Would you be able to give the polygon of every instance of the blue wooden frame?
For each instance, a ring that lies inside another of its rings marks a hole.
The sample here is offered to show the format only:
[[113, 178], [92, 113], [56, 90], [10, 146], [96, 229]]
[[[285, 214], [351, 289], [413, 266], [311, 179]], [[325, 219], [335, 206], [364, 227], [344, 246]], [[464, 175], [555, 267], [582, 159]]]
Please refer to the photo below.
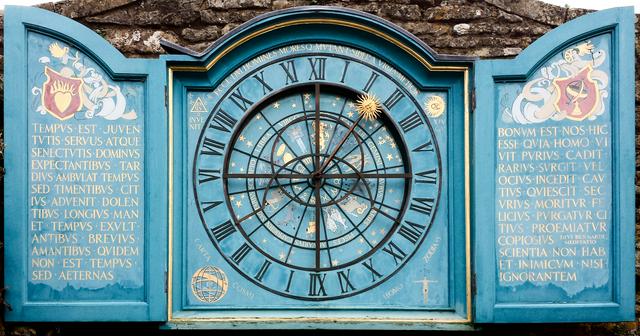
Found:
[[[635, 17], [632, 7], [605, 10], [580, 17], [557, 28], [536, 41], [513, 60], [489, 60], [476, 62], [475, 82], [477, 102], [474, 117], [474, 139], [473, 226], [474, 270], [477, 282], [477, 294], [475, 302], [475, 322], [564, 322], [633, 320], [635, 296], [635, 257], [634, 253], [635, 221], [635, 173], [634, 42], [634, 27]], [[493, 243], [495, 239], [495, 188], [497, 95], [496, 87], [499, 82], [525, 82], [550, 57], [572, 43], [606, 32], [611, 33], [612, 67], [612, 124], [614, 131], [612, 153], [613, 159], [613, 210], [614, 214], [612, 235], [613, 271], [613, 302], [564, 304], [560, 303], [496, 303], [497, 280], [496, 249]]]
[[[29, 7], [7, 6], [5, 10], [5, 60], [4, 64], [5, 86], [4, 116], [6, 153], [5, 160], [5, 239], [10, 247], [5, 250], [5, 266], [6, 300], [12, 307], [5, 315], [7, 321], [161, 321], [166, 319], [165, 274], [166, 265], [167, 171], [166, 141], [165, 130], [167, 126], [164, 102], [165, 77], [163, 60], [128, 59], [93, 31], [70, 19], [41, 9]], [[140, 301], [29, 302], [26, 296], [27, 274], [28, 175], [27, 112], [28, 107], [27, 62], [27, 32], [37, 32], [69, 43], [93, 59], [114, 80], [132, 80], [144, 83], [145, 88], [144, 125], [145, 166], [144, 177], [145, 196], [144, 269], [144, 299]]]
[[[467, 75], [472, 63], [470, 58], [440, 57], [422, 42], [397, 26], [365, 13], [344, 9], [325, 7], [302, 7], [270, 13], [256, 18], [237, 28], [200, 54], [192, 52], [166, 42], [164, 44], [188, 55], [161, 56], [170, 70], [169, 75], [170, 97], [169, 112], [173, 122], [173, 201], [174, 209], [172, 237], [173, 245], [172, 251], [173, 269], [170, 279], [170, 312], [168, 328], [203, 328], [208, 329], [249, 328], [326, 328], [407, 329], [469, 329], [468, 295], [469, 285], [466, 273], [467, 263], [465, 245], [465, 189], [459, 176], [464, 176], [464, 130], [465, 76], [465, 71], [431, 72], [426, 76], [417, 79], [411, 75], [409, 69], [424, 66], [406, 52], [373, 34], [329, 23], [323, 24], [294, 26], [270, 31], [228, 50], [236, 42], [266, 28], [301, 19], [339, 19], [372, 28], [396, 39], [433, 65], [449, 65], [467, 68]], [[307, 317], [330, 315], [338, 319], [332, 323], [322, 322], [289, 321], [292, 317], [301, 316], [301, 311], [231, 311], [191, 309], [184, 303], [185, 264], [183, 252], [185, 241], [182, 228], [187, 225], [185, 212], [188, 189], [187, 177], [189, 153], [185, 153], [188, 108], [185, 97], [187, 90], [211, 90], [235, 67], [265, 51], [281, 45], [308, 42], [332, 42], [359, 41], [363, 42], [356, 46], [384, 58], [405, 72], [407, 76], [430, 88], [436, 87], [449, 94], [449, 105], [455, 106], [449, 120], [449, 171], [448, 175], [449, 199], [450, 252], [448, 251], [453, 282], [452, 302], [449, 311], [427, 313], [423, 312], [375, 312], [361, 310], [341, 313], [318, 310], [305, 311], [303, 315]], [[362, 316], [361, 322], [339, 322], [340, 317], [356, 320]], [[215, 59], [216, 63], [208, 70], [205, 66]], [[414, 322], [393, 323], [393, 319]], [[198, 321], [198, 326], [193, 326], [193, 321]]]

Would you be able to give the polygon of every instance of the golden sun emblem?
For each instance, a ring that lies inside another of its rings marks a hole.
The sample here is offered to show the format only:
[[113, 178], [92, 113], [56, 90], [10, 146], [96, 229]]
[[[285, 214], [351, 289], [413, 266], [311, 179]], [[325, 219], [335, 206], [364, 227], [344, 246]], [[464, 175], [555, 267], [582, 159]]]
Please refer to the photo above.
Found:
[[445, 109], [445, 103], [442, 97], [438, 96], [431, 96], [425, 103], [425, 108], [427, 113], [429, 117], [436, 118], [440, 116], [444, 113]]
[[366, 93], [357, 98], [356, 109], [357, 113], [362, 116], [363, 119], [370, 121], [377, 119], [381, 112], [380, 102], [379, 102], [378, 98], [371, 94]]

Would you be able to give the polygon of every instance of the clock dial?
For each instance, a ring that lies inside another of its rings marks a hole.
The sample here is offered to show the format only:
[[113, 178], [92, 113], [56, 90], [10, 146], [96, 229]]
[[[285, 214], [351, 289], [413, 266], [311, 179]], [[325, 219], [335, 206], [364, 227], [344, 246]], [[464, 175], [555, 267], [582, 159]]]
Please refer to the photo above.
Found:
[[194, 158], [193, 182], [197, 207], [210, 239], [227, 262], [249, 281], [273, 293], [289, 298], [318, 301], [343, 298], [362, 294], [393, 277], [413, 255], [423, 240], [433, 219], [440, 194], [440, 165], [438, 147], [430, 125], [419, 104], [404, 87], [371, 65], [343, 57], [321, 55], [324, 57], [297, 57], [270, 63], [247, 74], [224, 93], [203, 127]]

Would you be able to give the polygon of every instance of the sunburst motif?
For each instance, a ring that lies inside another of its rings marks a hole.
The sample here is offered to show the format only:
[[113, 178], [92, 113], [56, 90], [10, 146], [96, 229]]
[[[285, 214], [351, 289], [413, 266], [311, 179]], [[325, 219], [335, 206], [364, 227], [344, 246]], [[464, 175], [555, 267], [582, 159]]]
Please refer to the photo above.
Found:
[[429, 98], [425, 103], [425, 108], [427, 113], [429, 117], [436, 118], [443, 114], [445, 110], [445, 103], [443, 98], [439, 96], [435, 95]]
[[379, 102], [378, 98], [371, 94], [365, 93], [358, 98], [356, 105], [356, 111], [366, 120], [371, 121], [377, 119], [381, 112], [380, 102]]

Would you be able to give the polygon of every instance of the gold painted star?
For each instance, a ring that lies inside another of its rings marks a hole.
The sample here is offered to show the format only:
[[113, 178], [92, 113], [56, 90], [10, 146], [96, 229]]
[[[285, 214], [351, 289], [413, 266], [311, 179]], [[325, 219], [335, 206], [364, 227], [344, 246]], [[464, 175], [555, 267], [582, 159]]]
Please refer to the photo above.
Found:
[[386, 230], [383, 228], [379, 230], [380, 234], [384, 234]]
[[236, 203], [235, 203], [238, 208], [242, 207], [242, 202], [240, 201], [236, 201]]
[[340, 262], [336, 259], [335, 258], [332, 262], [332, 266], [337, 266], [339, 263]]
[[273, 108], [278, 109], [280, 105], [277, 101], [276, 103], [273, 104]]
[[240, 139], [238, 140], [244, 142], [246, 138], [242, 135], [240, 135], [238, 139]]
[[262, 119], [261, 118], [261, 115], [257, 115], [256, 118], [258, 120]]
[[352, 111], [349, 111], [347, 114], [350, 119], [354, 114]]
[[352, 102], [349, 102], [348, 105], [350, 108], [354, 108], [355, 106], [356, 105]]
[[253, 145], [251, 141], [247, 141], [246, 143], [248, 147], [252, 147]]
[[393, 142], [389, 145], [393, 148], [396, 148], [396, 146], [395, 142]]
[[359, 240], [360, 243], [364, 243], [365, 242], [364, 238], [361, 237]]
[[280, 252], [279, 257], [279, 259], [283, 261], [285, 260], [285, 256], [284, 252]]
[[310, 93], [305, 93], [304, 95], [304, 99], [307, 100], [309, 100], [311, 95]]
[[388, 154], [387, 157], [387, 158], [389, 161], [393, 160], [393, 155], [392, 154]]
[[235, 198], [235, 196], [230, 196], [229, 200], [230, 198], [230, 201], [233, 201]]

